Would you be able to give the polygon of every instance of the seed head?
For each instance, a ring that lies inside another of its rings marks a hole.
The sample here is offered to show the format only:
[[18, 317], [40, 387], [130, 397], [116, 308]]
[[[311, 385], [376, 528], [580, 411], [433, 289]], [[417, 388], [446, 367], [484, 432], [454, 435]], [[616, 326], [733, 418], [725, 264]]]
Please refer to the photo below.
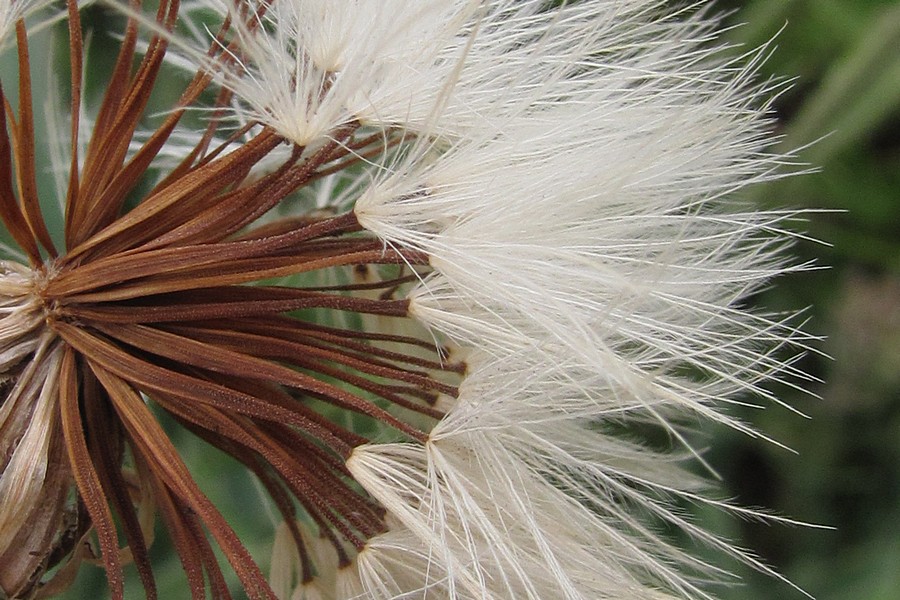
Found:
[[[42, 598], [64, 589], [85, 560], [102, 563], [113, 598], [124, 597], [124, 565], [132, 561], [149, 598], [158, 596], [151, 553], [155, 517], [163, 522], [183, 567], [191, 598], [229, 598], [226, 561], [250, 598], [658, 599], [710, 597], [703, 581], [720, 573], [656, 532], [663, 524], [765, 570], [765, 566], [700, 529], [671, 507], [676, 497], [750, 514], [702, 496], [700, 481], [680, 466], [693, 452], [683, 425], [699, 417], [745, 429], [722, 408], [763, 392], [763, 381], [799, 374], [774, 351], [805, 340], [787, 321], [745, 311], [741, 299], [784, 270], [782, 214], [756, 211], [731, 199], [737, 189], [776, 177], [785, 158], [770, 154], [764, 97], [774, 90], [751, 82], [760, 54], [729, 61], [713, 43], [714, 20], [649, 1], [549, 3], [529, 0], [316, 1], [306, 0], [161, 0], [155, 14], [120, 2], [119, 52], [98, 105], [89, 89], [91, 41], [77, 0], [67, 0], [58, 32], [68, 40], [68, 105], [48, 112], [52, 140], [41, 134], [28, 18], [43, 2], [0, 2], [0, 45], [17, 54], [17, 104], [0, 92], [0, 211], [6, 234], [0, 281], [0, 596]], [[170, 420], [239, 462], [258, 480], [279, 516], [269, 578], [201, 488], [163, 423]], [[626, 433], [649, 423], [665, 429], [683, 452], [656, 452]], [[37, 147], [47, 143], [60, 211], [47, 198]], [[180, 95], [162, 116], [151, 106], [163, 89], [181, 80]]]

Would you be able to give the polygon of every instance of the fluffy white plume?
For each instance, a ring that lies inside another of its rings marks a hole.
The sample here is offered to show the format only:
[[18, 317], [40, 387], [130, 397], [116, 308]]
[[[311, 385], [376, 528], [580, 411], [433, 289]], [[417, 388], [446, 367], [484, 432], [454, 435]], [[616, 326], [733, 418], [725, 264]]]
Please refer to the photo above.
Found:
[[[423, 0], [359, 0], [337, 3], [321, 0], [296, 0], [269, 4], [258, 22], [236, 28], [241, 51], [233, 55], [234, 69], [223, 69], [190, 44], [179, 45], [191, 62], [210, 63], [210, 72], [242, 101], [239, 110], [268, 125], [302, 146], [313, 142], [342, 125], [355, 121], [458, 137], [474, 130], [506, 131], [506, 119], [537, 106], [576, 102], [596, 90], [597, 76], [606, 76], [622, 100], [643, 100], [632, 95], [661, 84], [674, 96], [697, 92], [690, 80], [701, 82], [709, 73], [701, 63], [709, 52], [699, 46], [710, 39], [711, 24], [698, 17], [668, 18], [658, 2], [641, 1], [576, 3], [553, 11], [538, 1], [496, 0]], [[234, 12], [232, 3], [221, 0], [198, 0], [191, 5], [225, 15]]]
[[6, 46], [8, 42], [15, 40], [15, 22], [34, 11], [50, 4], [50, 0], [2, 0], [0, 3], [0, 49]]
[[[477, 37], [470, 50], [486, 81], [502, 82], [504, 102], [485, 108], [492, 125], [425, 144], [387, 167], [355, 204], [359, 221], [389, 244], [425, 250], [435, 271], [410, 295], [412, 315], [461, 344], [482, 349], [483, 359], [462, 385], [459, 402], [434, 429], [425, 447], [401, 445], [359, 447], [348, 464], [355, 476], [422, 545], [409, 554], [431, 558], [425, 582], [459, 598], [628, 598], [707, 597], [697, 580], [722, 575], [662, 539], [647, 520], [680, 528], [696, 540], [765, 568], [699, 529], [670, 507], [674, 495], [702, 503], [696, 480], [682, 473], [676, 460], [622, 440], [614, 430], [623, 424], [653, 422], [664, 425], [688, 453], [694, 453], [677, 423], [700, 415], [754, 433], [721, 411], [722, 406], [766, 394], [758, 385], [769, 378], [802, 376], [775, 353], [784, 344], [803, 344], [806, 338], [785, 320], [742, 311], [741, 300], [787, 268], [780, 254], [790, 237], [780, 225], [790, 214], [756, 211], [731, 199], [740, 188], [777, 177], [785, 158], [765, 153], [770, 140], [763, 98], [774, 89], [749, 83], [762, 52], [744, 57], [745, 67], [723, 60], [710, 45], [703, 19], [668, 20], [652, 2], [582, 3], [543, 15], [515, 21], [507, 32], [513, 38], [536, 22], [540, 40], [554, 50], [523, 57], [529, 43], [497, 50], [512, 61], [491, 71]], [[451, 98], [470, 97], [465, 67]], [[487, 33], [504, 30], [488, 13], [481, 25]], [[555, 45], [557, 31], [588, 44]], [[535, 73], [550, 86], [525, 84]], [[599, 45], [593, 33], [613, 36]]]
[[[27, 19], [31, 16], [50, 7], [55, 9], [45, 14], [46, 18], [28, 23], [28, 33], [34, 33], [64, 18], [66, 14], [66, 7], [61, 7], [53, 0], [0, 0], [0, 52], [16, 44], [16, 22], [21, 19]], [[77, 3], [81, 8], [90, 4], [95, 0], [78, 0]]]
[[[233, 56], [237, 68], [230, 71], [215, 70], [215, 74], [244, 101], [242, 110], [300, 145], [306, 145], [321, 138], [342, 125], [358, 120], [378, 123], [413, 120], [434, 107], [434, 93], [448, 85], [447, 75], [452, 66], [456, 37], [478, 3], [470, 0], [408, 2], [404, 0], [358, 0], [336, 3], [320, 0], [296, 0], [273, 3], [253, 26], [236, 27], [242, 54]], [[235, 9], [230, 2], [206, 0], [197, 4], [227, 14]], [[188, 51], [193, 59], [204, 61], [201, 54]]]
[[[785, 268], [778, 253], [787, 236], [778, 234], [784, 214], [755, 212], [727, 200], [725, 195], [748, 183], [769, 178], [780, 159], [762, 154], [765, 141], [757, 114], [730, 92], [734, 86], [720, 88], [722, 99], [711, 93], [721, 84], [697, 80], [700, 90], [694, 98], [652, 89], [641, 103], [631, 102], [631, 90], [620, 98], [619, 88], [598, 77], [598, 92], [579, 103], [540, 109], [510, 121], [508, 131], [484, 139], [460, 141], [441, 154], [430, 150], [401, 164], [363, 194], [354, 208], [361, 223], [389, 243], [426, 250], [436, 272], [411, 294], [413, 314], [447, 335], [498, 356], [531, 349], [568, 368], [572, 362], [602, 375], [638, 399], [674, 394], [674, 401], [697, 406], [755, 386], [762, 379], [788, 367], [770, 355], [773, 346], [797, 335], [790, 326], [739, 310], [740, 299]], [[711, 394], [681, 393], [686, 382], [668, 376], [688, 368], [703, 374]]]
[[[588, 374], [571, 371], [565, 375], [587, 375], [586, 379], [563, 380], [561, 371], [542, 366], [540, 358], [526, 356], [499, 361], [487, 360], [467, 377], [454, 410], [433, 430], [425, 447], [411, 444], [386, 444], [358, 447], [347, 464], [356, 479], [369, 490], [403, 526], [373, 541], [360, 558], [360, 568], [369, 573], [393, 573], [392, 564], [402, 573], [419, 573], [414, 586], [438, 589], [451, 598], [604, 598], [653, 599], [670, 597], [659, 590], [669, 590], [679, 597], [710, 598], [696, 581], [724, 576], [663, 539], [651, 522], [680, 528], [697, 541], [766, 569], [763, 565], [708, 534], [670, 506], [674, 496], [753, 516], [752, 512], [703, 498], [704, 481], [682, 470], [680, 457], [657, 453], [614, 432], [617, 427], [677, 413], [664, 405], [653, 407], [630, 404]], [[395, 595], [375, 593], [376, 598], [409, 597], [399, 594], [418, 588], [397, 586], [389, 588]]]

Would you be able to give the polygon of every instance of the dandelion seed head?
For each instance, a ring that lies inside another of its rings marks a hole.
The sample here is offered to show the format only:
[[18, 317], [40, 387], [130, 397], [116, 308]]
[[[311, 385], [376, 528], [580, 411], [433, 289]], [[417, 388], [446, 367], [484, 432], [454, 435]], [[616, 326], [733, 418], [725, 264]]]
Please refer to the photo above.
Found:
[[[0, 268], [0, 565], [0, 592], [19, 599], [62, 590], [87, 558], [103, 564], [113, 598], [125, 597], [124, 563], [132, 560], [149, 597], [156, 595], [153, 517], [163, 525], [183, 567], [186, 595], [224, 597], [230, 570], [250, 599], [326, 600], [469, 599], [664, 600], [711, 598], [707, 582], [727, 575], [658, 532], [665, 528], [776, 576], [755, 558], [704, 531], [674, 506], [677, 499], [753, 516], [713, 497], [686, 465], [704, 460], [691, 441], [690, 428], [716, 422], [758, 436], [729, 412], [730, 405], [774, 399], [766, 383], [804, 381], [785, 349], [804, 350], [811, 342], [788, 316], [753, 313], [743, 300], [793, 265], [785, 257], [788, 212], [762, 211], [733, 199], [742, 188], [781, 177], [791, 158], [772, 153], [767, 100], [779, 87], [753, 81], [765, 48], [734, 59], [715, 40], [716, 21], [701, 8], [672, 9], [653, 1], [602, 2], [480, 1], [163, 0], [156, 15], [116, 3], [126, 22], [108, 89], [99, 99], [83, 93], [90, 53], [78, 3], [68, 0], [58, 33], [69, 42], [68, 105], [51, 98], [53, 169], [62, 230], [50, 232], [34, 149], [42, 138], [36, 125], [26, 14], [40, 2], [0, 3], [0, 39], [16, 45], [20, 103], [5, 110], [0, 135], [0, 212], [10, 244]], [[238, 461], [257, 481], [276, 517], [268, 575], [199, 483], [163, 421]], [[150, 98], [171, 74], [186, 81], [169, 109], [149, 115]], [[653, 448], [635, 433], [649, 426], [665, 433], [672, 448]]]

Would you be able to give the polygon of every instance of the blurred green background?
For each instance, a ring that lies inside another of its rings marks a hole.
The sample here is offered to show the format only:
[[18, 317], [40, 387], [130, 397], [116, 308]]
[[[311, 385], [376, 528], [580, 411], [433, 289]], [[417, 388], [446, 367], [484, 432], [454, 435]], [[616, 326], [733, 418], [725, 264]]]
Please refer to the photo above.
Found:
[[[796, 252], [801, 261], [813, 260], [828, 269], [784, 277], [752, 301], [773, 310], [793, 310], [808, 307], [806, 331], [828, 338], [819, 346], [832, 360], [809, 354], [800, 366], [826, 383], [808, 386], [817, 397], [779, 389], [781, 398], [810, 417], [806, 420], [778, 407], [743, 413], [744, 417], [797, 454], [723, 430], [708, 440], [710, 460], [722, 476], [727, 490], [739, 504], [766, 507], [781, 515], [835, 527], [831, 530], [740, 522], [709, 514], [719, 531], [749, 549], [819, 600], [900, 600], [900, 3], [895, 0], [757, 0], [720, 2], [718, 6], [735, 10], [727, 22], [742, 25], [728, 32], [727, 39], [754, 48], [777, 34], [771, 56], [763, 68], [764, 75], [792, 79], [792, 87], [775, 102], [783, 150], [812, 146], [798, 153], [798, 159], [818, 169], [817, 173], [785, 180], [755, 191], [754, 199], [768, 207], [821, 208], [834, 211], [810, 215], [803, 231], [824, 243], [798, 242]], [[742, 569], [743, 585], [716, 591], [724, 600], [804, 598], [784, 584]]]
[[[728, 431], [714, 431], [704, 440], [710, 461], [722, 476], [725, 493], [742, 505], [761, 507], [803, 521], [831, 526], [831, 530], [740, 521], [714, 512], [700, 514], [710, 527], [752, 552], [819, 600], [900, 600], [900, 3], [896, 0], [722, 0], [718, 9], [731, 11], [725, 23], [740, 26], [729, 30], [725, 38], [749, 50], [777, 36], [762, 75], [792, 80], [792, 86], [775, 103], [783, 150], [808, 147], [798, 153], [798, 160], [817, 168], [817, 173], [788, 179], [754, 191], [753, 199], [767, 207], [822, 208], [831, 211], [807, 215], [808, 222], [797, 226], [821, 243], [799, 240], [795, 248], [799, 260], [830, 267], [782, 278], [751, 301], [766, 309], [791, 311], [806, 308], [807, 331], [827, 338], [819, 346], [832, 360], [810, 353], [799, 366], [827, 383], [808, 385], [810, 394], [778, 389], [781, 398], [810, 417], [806, 419], [778, 406], [740, 415], [796, 453]], [[256, 556], [265, 558], [272, 525], [251, 483], [224, 457], [204, 460], [197, 476], [226, 513], [240, 517], [234, 523]], [[731, 564], [742, 580], [733, 587], [716, 587], [711, 591], [724, 600], [798, 599], [804, 596], [784, 583]], [[162, 540], [152, 552], [161, 560], [161, 598], [182, 598], [178, 563]], [[87, 568], [66, 598], [103, 598], [103, 578], [98, 569]], [[184, 445], [201, 453], [198, 442], [183, 438]]]

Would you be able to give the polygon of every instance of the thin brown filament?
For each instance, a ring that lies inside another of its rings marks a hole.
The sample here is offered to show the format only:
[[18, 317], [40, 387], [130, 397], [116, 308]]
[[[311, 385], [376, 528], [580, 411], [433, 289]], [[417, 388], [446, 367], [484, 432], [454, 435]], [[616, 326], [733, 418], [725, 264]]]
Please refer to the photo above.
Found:
[[137, 516], [128, 485], [121, 470], [123, 448], [121, 443], [113, 443], [119, 440], [119, 433], [111, 430], [111, 425], [117, 428], [117, 422], [112, 419], [111, 409], [99, 383], [90, 370], [80, 369], [79, 373], [82, 380], [86, 429], [91, 454], [98, 468], [97, 472], [106, 497], [115, 511], [147, 598], [151, 600], [157, 598], [157, 591], [152, 569], [147, 542]]
[[102, 486], [89, 452], [82, 428], [82, 417], [79, 409], [78, 382], [74, 351], [68, 347], [64, 350], [61, 366], [59, 403], [64, 435], [75, 479], [97, 533], [111, 595], [115, 599], [122, 599], [124, 595], [124, 578], [121, 564], [119, 560], [119, 550], [116, 528], [110, 509], [106, 501]]
[[16, 160], [16, 176], [21, 198], [22, 212], [35, 238], [54, 259], [58, 254], [43, 218], [37, 191], [35, 156], [35, 139], [32, 91], [27, 35], [24, 20], [19, 20], [16, 24], [16, 32], [19, 55], [19, 123], [15, 132], [16, 144], [13, 146]]
[[74, 203], [76, 194], [79, 187], [79, 154], [80, 148], [79, 139], [82, 86], [83, 76], [83, 47], [80, 15], [77, 4], [77, 0], [67, 0], [69, 37], [70, 75], [71, 79], [70, 88], [71, 97], [70, 108], [71, 127], [70, 140], [70, 150], [71, 158], [66, 203], [67, 210]]
[[321, 398], [330, 403], [377, 419], [416, 439], [424, 441], [425, 435], [397, 419], [383, 410], [337, 387], [310, 376], [277, 364], [266, 361], [244, 353], [209, 344], [193, 339], [168, 333], [147, 326], [119, 324], [114, 327], [97, 325], [96, 328], [111, 337], [178, 362], [221, 373], [234, 373], [239, 369], [246, 378], [261, 379], [288, 386]]
[[3, 104], [3, 110], [0, 110], [0, 216], [10, 234], [19, 246], [26, 254], [32, 267], [36, 268], [43, 262], [36, 240], [19, 203], [12, 185], [13, 179], [13, 163], [15, 151], [15, 144], [10, 144], [10, 132], [14, 141], [17, 137], [17, 129], [12, 109], [0, 85], [0, 100]]
[[129, 434], [136, 451], [142, 454], [150, 469], [166, 482], [166, 486], [205, 523], [242, 582], [249, 597], [255, 599], [277, 600], [268, 585], [264, 576], [230, 527], [221, 515], [199, 489], [181, 460], [180, 456], [138, 394], [123, 380], [95, 364], [89, 363], [93, 372], [109, 394], [118, 415]]

